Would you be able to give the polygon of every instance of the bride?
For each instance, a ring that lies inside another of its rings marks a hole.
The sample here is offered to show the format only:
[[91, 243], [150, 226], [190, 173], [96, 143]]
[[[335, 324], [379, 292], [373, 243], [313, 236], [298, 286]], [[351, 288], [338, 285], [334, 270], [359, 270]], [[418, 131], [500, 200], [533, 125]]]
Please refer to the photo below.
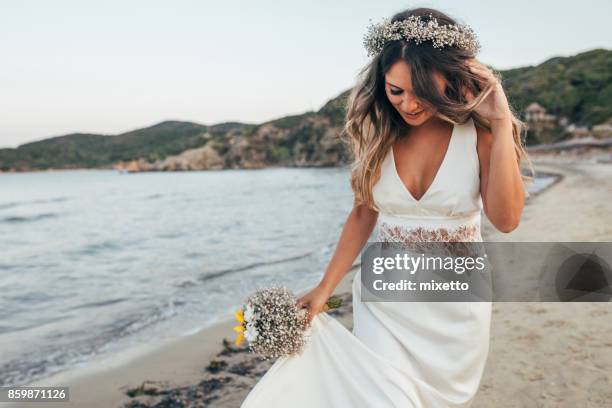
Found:
[[401, 12], [369, 29], [364, 44], [372, 60], [364, 69], [349, 99], [344, 132], [356, 156], [350, 179], [356, 202], [346, 221], [333, 256], [319, 284], [299, 299], [299, 307], [307, 307], [311, 321], [311, 339], [301, 355], [278, 359], [245, 399], [241, 407], [328, 407], [332, 408], [383, 407], [466, 407], [471, 405], [480, 383], [489, 349], [491, 302], [362, 302], [360, 270], [353, 279], [353, 328], [352, 333], [324, 311], [325, 303], [363, 248], [375, 227], [377, 242], [482, 242], [480, 227], [482, 209], [498, 231], [509, 232], [517, 228], [526, 196], [519, 165], [526, 156], [519, 139], [524, 125], [513, 114], [497, 76], [474, 58], [480, 47], [472, 30], [437, 10], [418, 8]]

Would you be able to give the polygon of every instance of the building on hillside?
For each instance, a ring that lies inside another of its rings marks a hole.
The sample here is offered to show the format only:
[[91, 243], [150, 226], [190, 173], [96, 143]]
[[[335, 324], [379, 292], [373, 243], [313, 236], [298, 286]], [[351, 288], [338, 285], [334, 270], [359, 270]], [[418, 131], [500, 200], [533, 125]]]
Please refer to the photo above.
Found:
[[536, 102], [533, 102], [526, 107], [524, 111], [524, 116], [526, 121], [534, 123], [543, 122], [552, 122], [556, 121], [557, 117], [555, 115], [551, 115], [546, 113], [546, 109], [541, 105]]
[[572, 123], [565, 128], [565, 131], [571, 134], [573, 138], [581, 138], [591, 136], [591, 132], [587, 126], [576, 126], [578, 125]]
[[593, 126], [592, 129], [593, 136], [599, 138], [608, 138], [612, 137], [612, 119], [609, 119], [607, 122]]
[[535, 102], [533, 102], [525, 108], [524, 113], [525, 120], [528, 122], [536, 122], [542, 120], [546, 112], [545, 108]]

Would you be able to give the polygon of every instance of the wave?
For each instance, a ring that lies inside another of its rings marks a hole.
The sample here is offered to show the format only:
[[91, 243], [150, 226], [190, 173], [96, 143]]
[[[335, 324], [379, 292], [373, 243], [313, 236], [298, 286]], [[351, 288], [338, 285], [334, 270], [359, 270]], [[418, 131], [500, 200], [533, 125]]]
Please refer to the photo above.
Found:
[[88, 244], [83, 247], [75, 252], [79, 254], [94, 254], [100, 251], [111, 249], [111, 250], [118, 249], [121, 247], [119, 243], [111, 240], [107, 240], [100, 242], [96, 243]]
[[48, 218], [53, 218], [58, 217], [58, 214], [52, 213], [44, 213], [31, 216], [10, 216], [2, 218], [0, 222], [9, 223], [15, 223], [30, 222]]
[[6, 325], [4, 326], [0, 326], [0, 334], [20, 332], [21, 331], [25, 331], [30, 329], [39, 328], [43, 326], [65, 320], [69, 317], [66, 316], [59, 316], [55, 318], [47, 318], [43, 321], [24, 325], [20, 326], [10, 326]]
[[[169, 319], [178, 314], [177, 308], [186, 304], [183, 300], [170, 300], [165, 303], [152, 308], [148, 307], [137, 313], [129, 315], [105, 325], [95, 333], [91, 327], [84, 330], [68, 331], [48, 336], [47, 346], [28, 353], [17, 356], [11, 360], [0, 364], [0, 386], [13, 386], [22, 385], [53, 374], [75, 365], [86, 361], [103, 352], [116, 341], [162, 321]], [[83, 338], [84, 334], [89, 336]]]
[[102, 301], [94, 302], [90, 302], [75, 306], [71, 307], [65, 310], [74, 310], [88, 308], [92, 308], [101, 307], [118, 303], [128, 300], [127, 298], [118, 298], [114, 299], [110, 299]]
[[206, 281], [226, 275], [232, 273], [240, 272], [266, 266], [285, 263], [305, 258], [310, 256], [317, 251], [310, 251], [303, 254], [275, 260], [258, 262], [253, 263], [238, 267], [229, 268], [200, 275], [198, 278], [199, 281]]
[[34, 200], [30, 201], [16, 202], [12, 202], [0, 204], [0, 210], [11, 208], [14, 208], [20, 206], [35, 204], [41, 204], [48, 203], [61, 202], [66, 201], [70, 199], [69, 197], [54, 197], [56, 198], [44, 199]]

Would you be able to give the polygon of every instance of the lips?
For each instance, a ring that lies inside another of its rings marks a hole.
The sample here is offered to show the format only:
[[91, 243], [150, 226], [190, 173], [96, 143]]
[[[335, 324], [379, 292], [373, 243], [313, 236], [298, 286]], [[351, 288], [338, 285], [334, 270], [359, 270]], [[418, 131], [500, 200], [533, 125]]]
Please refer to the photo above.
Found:
[[412, 114], [406, 113], [406, 116], [413, 118], [419, 117], [418, 116], [422, 113], [424, 112], [422, 111], [420, 111], [414, 114]]

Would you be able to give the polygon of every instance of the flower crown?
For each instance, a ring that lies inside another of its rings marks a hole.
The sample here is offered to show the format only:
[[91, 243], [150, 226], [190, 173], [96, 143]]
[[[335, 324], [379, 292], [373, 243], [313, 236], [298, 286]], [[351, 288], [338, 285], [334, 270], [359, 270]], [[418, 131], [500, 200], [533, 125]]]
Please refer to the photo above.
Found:
[[438, 20], [429, 13], [429, 21], [426, 22], [421, 19], [421, 16], [413, 15], [403, 20], [392, 22], [388, 18], [377, 24], [369, 24], [368, 31], [364, 37], [364, 46], [368, 52], [368, 56], [371, 57], [381, 52], [388, 41], [399, 40], [413, 40], [417, 45], [424, 41], [432, 41], [434, 48], [442, 48], [446, 46], [452, 46], [469, 51], [476, 55], [480, 49], [480, 45], [473, 30], [468, 26], [463, 24], [453, 25], [439, 25]]

